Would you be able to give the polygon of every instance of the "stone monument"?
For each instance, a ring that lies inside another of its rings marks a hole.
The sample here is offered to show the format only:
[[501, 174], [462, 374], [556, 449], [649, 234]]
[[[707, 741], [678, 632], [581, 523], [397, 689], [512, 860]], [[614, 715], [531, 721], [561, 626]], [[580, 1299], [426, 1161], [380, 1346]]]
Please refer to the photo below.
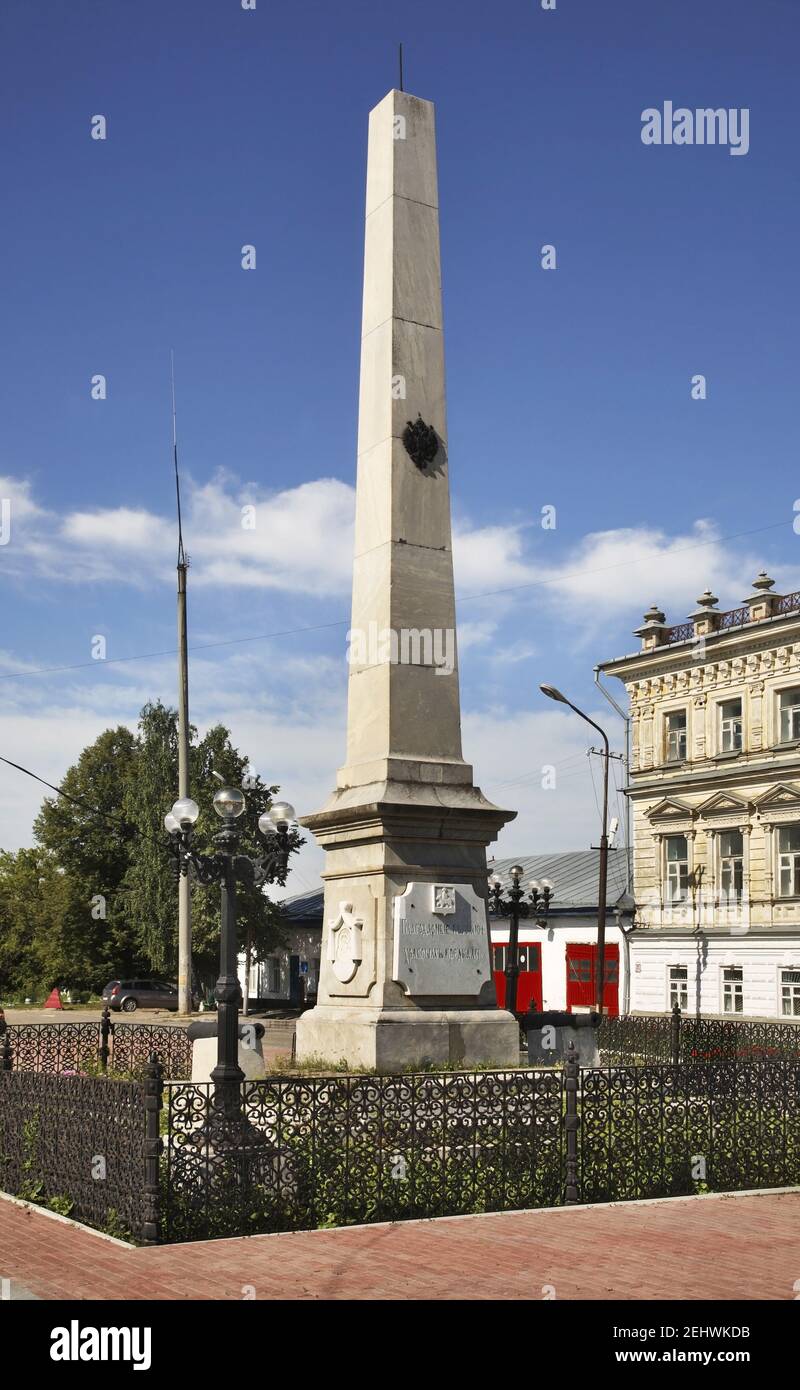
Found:
[[385, 1070], [428, 1063], [519, 1064], [519, 1029], [513, 1016], [497, 1007], [491, 971], [487, 905], [486, 846], [514, 814], [493, 806], [473, 784], [471, 767], [462, 759], [449, 491], [434, 112], [433, 104], [395, 89], [371, 112], [369, 127], [354, 569], [349, 658], [347, 758], [325, 808], [302, 819], [326, 851], [323, 944], [317, 1006], [297, 1020], [297, 1055]]

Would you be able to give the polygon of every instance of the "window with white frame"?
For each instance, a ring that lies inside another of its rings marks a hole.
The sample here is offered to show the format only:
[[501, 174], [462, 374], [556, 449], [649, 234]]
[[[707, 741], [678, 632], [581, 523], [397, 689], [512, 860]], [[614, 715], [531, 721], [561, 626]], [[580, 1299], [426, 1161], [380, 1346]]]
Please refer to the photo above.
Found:
[[738, 698], [722, 702], [719, 706], [720, 732], [720, 741], [719, 745], [722, 752], [733, 752], [742, 750], [743, 729], [742, 700]]
[[667, 761], [685, 761], [687, 753], [687, 715], [686, 710], [676, 710], [666, 715], [666, 755]]
[[276, 957], [269, 957], [264, 961], [266, 994], [275, 994], [280, 992], [281, 984], [281, 979], [280, 960]]
[[800, 686], [780, 691], [779, 700], [779, 735], [781, 743], [800, 739]]
[[723, 1013], [743, 1013], [743, 967], [723, 967]]
[[780, 971], [781, 1009], [782, 1016], [800, 1018], [800, 968], [785, 968]]
[[688, 844], [687, 837], [683, 835], [674, 835], [666, 837], [665, 848], [665, 900], [668, 905], [676, 905], [685, 901], [688, 895], [689, 881]]
[[800, 823], [778, 827], [779, 892], [781, 897], [800, 896]]
[[734, 829], [719, 833], [720, 898], [723, 904], [737, 904], [741, 902], [743, 891], [743, 834], [741, 830]]
[[677, 1003], [682, 1011], [688, 1007], [688, 966], [669, 966], [669, 1007], [671, 1008]]

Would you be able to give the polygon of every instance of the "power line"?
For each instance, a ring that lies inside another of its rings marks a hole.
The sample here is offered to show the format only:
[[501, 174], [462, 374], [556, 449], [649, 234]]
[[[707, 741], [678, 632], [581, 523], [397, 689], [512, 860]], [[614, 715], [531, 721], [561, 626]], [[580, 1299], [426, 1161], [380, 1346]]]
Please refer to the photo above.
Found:
[[[567, 580], [603, 573], [620, 568], [652, 562], [653, 556], [642, 556], [634, 559], [620, 561], [609, 565], [578, 570], [573, 572], [509, 587], [460, 596], [456, 602], [461, 603], [562, 583]], [[175, 648], [168, 650], [69, 664], [56, 667], [0, 673], [0, 680], [15, 679], [46, 674], [53, 674], [93, 667], [173, 656], [177, 653]], [[265, 634], [254, 634], [190, 647], [191, 652], [210, 650], [244, 643], [312, 633], [350, 625], [347, 618], [326, 623], [288, 629]], [[785, 520], [722, 537], [717, 537], [689, 546], [679, 548], [657, 558], [666, 561], [677, 555], [713, 545], [718, 545], [790, 524]]]

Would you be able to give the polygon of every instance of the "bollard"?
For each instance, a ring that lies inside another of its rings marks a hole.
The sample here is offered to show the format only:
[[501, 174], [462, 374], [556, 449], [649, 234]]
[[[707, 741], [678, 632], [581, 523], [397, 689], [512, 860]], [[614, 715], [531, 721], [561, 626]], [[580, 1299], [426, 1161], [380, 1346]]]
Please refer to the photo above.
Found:
[[565, 1204], [575, 1204], [579, 1202], [578, 1183], [578, 1132], [580, 1122], [578, 1112], [578, 1100], [579, 1068], [574, 1043], [570, 1042], [565, 1061], [564, 1070], [566, 1101], [565, 1126], [566, 1140], [566, 1167]]
[[159, 1117], [163, 1104], [163, 1069], [155, 1052], [152, 1052], [146, 1069], [144, 1087], [145, 1125], [144, 1217], [142, 1227], [142, 1240], [144, 1244], [154, 1245], [159, 1243], [159, 1158], [162, 1148], [162, 1142], [159, 1131]]

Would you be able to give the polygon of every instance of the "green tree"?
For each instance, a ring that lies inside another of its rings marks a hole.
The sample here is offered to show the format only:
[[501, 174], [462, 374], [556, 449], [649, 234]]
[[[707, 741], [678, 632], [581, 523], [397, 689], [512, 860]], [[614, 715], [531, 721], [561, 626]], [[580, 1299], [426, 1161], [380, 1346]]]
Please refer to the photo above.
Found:
[[125, 819], [136, 831], [121, 889], [123, 908], [131, 936], [142, 956], [157, 974], [174, 972], [177, 956], [177, 891], [165, 850], [164, 813], [176, 799], [177, 777], [177, 713], [159, 702], [146, 704], [140, 715], [133, 766], [135, 775], [128, 778], [124, 789], [123, 808]]
[[64, 924], [64, 951], [68, 960], [85, 961], [86, 980], [73, 982], [87, 988], [99, 988], [116, 975], [130, 975], [145, 963], [131, 929], [121, 890], [130, 862], [134, 838], [122, 812], [126, 787], [135, 776], [137, 757], [136, 737], [124, 725], [103, 732], [67, 772], [60, 786], [64, 795], [46, 798], [33, 827], [39, 845], [49, 852], [53, 862], [67, 877], [71, 912]]
[[[135, 735], [123, 726], [103, 732], [81, 755], [62, 780], [63, 796], [46, 798], [34, 826], [38, 847], [0, 856], [0, 989], [38, 991], [58, 983], [99, 990], [110, 978], [174, 971], [177, 952], [177, 891], [162, 818], [177, 796], [177, 715], [159, 701], [144, 706]], [[278, 789], [266, 786], [249, 768], [248, 759], [233, 746], [228, 729], [217, 724], [200, 741], [191, 730], [190, 773], [192, 792], [201, 809], [195, 844], [201, 852], [214, 853], [213, 836], [222, 825], [213, 810], [214, 771], [236, 786], [246, 785], [247, 811], [241, 823], [241, 853], [260, 856], [266, 848], [254, 827]], [[261, 959], [283, 941], [280, 912], [262, 889], [241, 884], [238, 893], [239, 945], [250, 947], [252, 959]], [[193, 959], [197, 978], [210, 985], [218, 973], [220, 911], [218, 890], [197, 885], [192, 891]], [[300, 844], [299, 835], [292, 833], [292, 850]]]

